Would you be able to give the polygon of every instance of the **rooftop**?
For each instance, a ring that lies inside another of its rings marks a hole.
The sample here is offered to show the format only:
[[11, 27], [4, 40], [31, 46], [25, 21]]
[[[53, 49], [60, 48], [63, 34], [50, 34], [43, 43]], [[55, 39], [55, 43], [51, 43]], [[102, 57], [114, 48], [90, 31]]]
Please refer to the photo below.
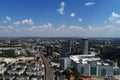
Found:
[[93, 54], [89, 54], [87, 55], [71, 55], [70, 58], [71, 59], [77, 63], [80, 63], [80, 59], [87, 58], [94, 58], [96, 56]]
[[112, 66], [114, 65], [110, 63], [112, 62], [107, 61], [109, 62], [105, 61], [102, 61], [99, 57], [95, 58], [93, 55], [73, 55], [69, 57], [71, 58], [70, 59], [77, 63], [84, 64], [96, 65], [101, 66]]

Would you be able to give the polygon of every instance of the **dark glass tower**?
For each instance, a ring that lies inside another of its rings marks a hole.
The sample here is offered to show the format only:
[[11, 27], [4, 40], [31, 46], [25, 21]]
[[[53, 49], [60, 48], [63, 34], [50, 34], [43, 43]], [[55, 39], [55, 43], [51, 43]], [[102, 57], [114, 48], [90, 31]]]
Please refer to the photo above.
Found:
[[47, 49], [47, 56], [52, 56], [53, 51], [53, 47], [50, 45], [48, 45], [46, 49]]
[[69, 57], [70, 53], [70, 41], [68, 40], [69, 41], [64, 41], [60, 43], [60, 54], [61, 56], [59, 57]]

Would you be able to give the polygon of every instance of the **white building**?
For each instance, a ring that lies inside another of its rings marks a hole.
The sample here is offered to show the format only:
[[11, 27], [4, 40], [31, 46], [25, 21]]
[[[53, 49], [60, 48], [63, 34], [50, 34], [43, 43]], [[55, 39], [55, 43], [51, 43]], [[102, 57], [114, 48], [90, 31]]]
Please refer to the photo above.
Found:
[[81, 74], [86, 76], [101, 77], [105, 77], [103, 78], [111, 76], [113, 77], [117, 77], [116, 78], [120, 76], [120, 68], [117, 67], [113, 65], [112, 66], [109, 62], [105, 62], [100, 59], [101, 58], [96, 58], [92, 56], [88, 55], [80, 55], [76, 56], [77, 55], [73, 56], [70, 56], [70, 58], [72, 62], [73, 68]]

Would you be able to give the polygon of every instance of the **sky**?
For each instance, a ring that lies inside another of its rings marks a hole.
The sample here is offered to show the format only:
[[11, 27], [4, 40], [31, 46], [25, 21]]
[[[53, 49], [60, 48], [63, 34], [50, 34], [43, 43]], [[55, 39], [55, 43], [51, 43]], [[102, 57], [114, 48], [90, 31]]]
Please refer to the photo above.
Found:
[[120, 37], [120, 0], [0, 0], [0, 37]]

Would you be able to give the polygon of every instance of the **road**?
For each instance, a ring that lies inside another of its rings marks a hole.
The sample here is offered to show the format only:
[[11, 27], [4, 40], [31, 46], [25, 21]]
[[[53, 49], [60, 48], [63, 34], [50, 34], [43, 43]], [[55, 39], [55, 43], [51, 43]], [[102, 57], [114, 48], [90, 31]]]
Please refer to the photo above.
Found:
[[45, 80], [54, 80], [52, 69], [51, 69], [48, 61], [47, 58], [45, 58], [43, 54], [40, 53], [40, 55], [43, 61], [45, 69]]

